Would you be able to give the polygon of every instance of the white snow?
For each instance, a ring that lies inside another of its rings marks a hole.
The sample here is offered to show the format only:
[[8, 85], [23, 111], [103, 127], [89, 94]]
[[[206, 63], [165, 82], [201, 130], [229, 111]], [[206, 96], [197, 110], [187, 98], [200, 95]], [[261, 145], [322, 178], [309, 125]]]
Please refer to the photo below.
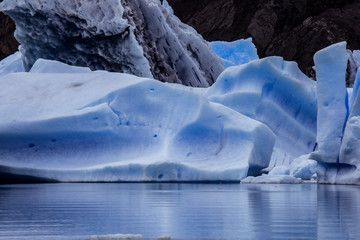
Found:
[[0, 79], [0, 140], [1, 170], [13, 174], [62, 181], [238, 181], [246, 177], [251, 169], [254, 174], [269, 164], [274, 142], [274, 135], [268, 127], [235, 111], [220, 104], [211, 102], [199, 91], [191, 91], [184, 87], [175, 87], [171, 84], [165, 84], [155, 80], [137, 77], [133, 75], [100, 71], [91, 72], [87, 69], [76, 68], [52, 61], [39, 60], [29, 73], [15, 73], [6, 75]]
[[217, 56], [219, 56], [223, 62], [225, 67], [235, 66], [247, 63], [253, 60], [259, 59], [255, 45], [252, 42], [252, 38], [244, 39], [237, 40], [232, 42], [218, 41], [209, 42], [209, 45]]
[[289, 165], [293, 159], [304, 154], [311, 152], [314, 148], [316, 135], [316, 116], [317, 112], [316, 101], [316, 89], [315, 82], [306, 77], [298, 68], [296, 63], [284, 61], [281, 57], [270, 57], [255, 61], [236, 67], [231, 67], [225, 70], [219, 77], [214, 85], [206, 93], [210, 101], [217, 102], [259, 121], [267, 125], [276, 134], [276, 141], [270, 166], [281, 165]]

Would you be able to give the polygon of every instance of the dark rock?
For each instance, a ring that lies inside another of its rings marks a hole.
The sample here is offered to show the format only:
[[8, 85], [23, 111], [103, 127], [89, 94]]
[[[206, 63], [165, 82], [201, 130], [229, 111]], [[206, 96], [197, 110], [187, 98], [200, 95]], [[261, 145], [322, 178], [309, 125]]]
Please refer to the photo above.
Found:
[[[275, 55], [281, 56], [285, 59], [298, 62], [300, 69], [309, 76], [314, 76], [313, 65], [313, 56], [315, 52], [327, 46], [340, 41], [346, 40], [350, 50], [360, 49], [360, 0], [239, 0], [168, 0], [176, 15], [184, 22], [192, 26], [208, 41], [221, 40], [230, 41], [242, 38], [252, 37], [260, 57]], [[0, 29], [0, 59], [16, 51], [18, 44], [12, 36], [15, 26], [8, 17], [0, 13], [0, 26], [5, 26]]]
[[[19, 43], [18, 43], [14, 37], [15, 25], [11, 18], [0, 12], [0, 60], [15, 52], [18, 48]], [[1, 3], [3, 1], [1, 0], [0, 0]]]
[[319, 0], [222, 0], [212, 1], [190, 0], [168, 0], [176, 15], [184, 22], [192, 26], [209, 41], [220, 40], [230, 41], [242, 38], [252, 37], [260, 57], [275, 55], [281, 56], [285, 59], [298, 62], [300, 69], [308, 75], [313, 77], [313, 55], [317, 51], [336, 42], [347, 41], [349, 50], [360, 49], [360, 0], [335, 0], [331, 1]]
[[17, 27], [15, 37], [21, 44], [22, 57], [25, 69], [29, 70], [38, 58], [60, 61], [71, 65], [88, 67], [93, 70], [102, 70], [127, 73], [143, 77], [154, 78], [164, 82], [180, 83], [184, 85], [196, 87], [207, 87], [213, 84], [224, 68], [222, 63], [199, 34], [192, 28], [180, 22], [156, 1], [138, 0], [123, 0], [119, 1], [105, 0], [100, 4], [85, 0], [57, 0], [49, 1], [45, 0], [18, 2], [11, 0], [5, 0], [0, 6], [0, 10], [12, 17]]

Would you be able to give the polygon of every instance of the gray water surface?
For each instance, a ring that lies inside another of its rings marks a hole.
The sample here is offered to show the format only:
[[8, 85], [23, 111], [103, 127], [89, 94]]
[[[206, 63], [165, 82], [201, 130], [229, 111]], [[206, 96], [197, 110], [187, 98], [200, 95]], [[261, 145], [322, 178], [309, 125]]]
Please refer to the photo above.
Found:
[[89, 239], [90, 235], [97, 235], [121, 233], [141, 234], [147, 239], [167, 235], [175, 239], [360, 239], [360, 186], [335, 186], [308, 184], [292, 185], [256, 185], [234, 184], [134, 184], [115, 183], [109, 184], [100, 184], [54, 184], [0, 185], [0, 239], [8, 240], [15, 239], [37, 240], [48, 239]]

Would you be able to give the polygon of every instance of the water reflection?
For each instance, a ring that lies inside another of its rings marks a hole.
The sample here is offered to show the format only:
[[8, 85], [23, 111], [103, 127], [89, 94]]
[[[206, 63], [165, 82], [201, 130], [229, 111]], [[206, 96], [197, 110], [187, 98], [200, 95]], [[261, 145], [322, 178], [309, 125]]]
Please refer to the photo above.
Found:
[[320, 239], [360, 239], [360, 186], [343, 186], [321, 185], [318, 188], [317, 214], [318, 218], [318, 235]]
[[129, 233], [140, 233], [147, 239], [163, 235], [169, 235], [176, 239], [360, 239], [360, 231], [357, 227], [360, 222], [360, 188], [356, 186], [290, 185], [190, 184], [39, 184], [37, 185], [0, 185], [0, 239], [85, 239], [94, 234]]
[[316, 191], [316, 185], [248, 185], [248, 189], [249, 199], [248, 204], [250, 212], [249, 217], [249, 224], [251, 225], [251, 229], [250, 233], [251, 239], [316, 239], [317, 234], [316, 217], [316, 194], [311, 194]]

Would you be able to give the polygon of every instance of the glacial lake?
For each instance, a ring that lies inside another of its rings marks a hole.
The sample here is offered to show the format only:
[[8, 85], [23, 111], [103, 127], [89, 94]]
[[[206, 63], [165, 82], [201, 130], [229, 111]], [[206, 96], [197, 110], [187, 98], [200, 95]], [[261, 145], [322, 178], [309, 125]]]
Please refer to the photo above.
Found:
[[0, 185], [0, 239], [8, 240], [17, 239], [31, 240], [56, 239], [89, 239], [91, 235], [99, 235], [121, 233], [141, 234], [147, 239], [167, 235], [175, 239], [333, 239], [360, 239], [360, 186], [339, 186], [308, 184], [288, 185], [207, 184], [150, 184], [100, 183], [98, 184], [26, 184]]

